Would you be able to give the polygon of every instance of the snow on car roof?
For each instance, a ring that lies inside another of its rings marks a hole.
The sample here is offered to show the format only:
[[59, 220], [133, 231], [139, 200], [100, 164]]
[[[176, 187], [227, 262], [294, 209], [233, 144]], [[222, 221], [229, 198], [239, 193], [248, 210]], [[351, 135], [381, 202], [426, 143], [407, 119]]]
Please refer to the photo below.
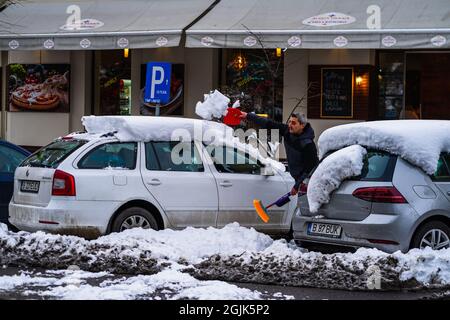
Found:
[[411, 163], [421, 168], [428, 174], [433, 174], [437, 167], [439, 156], [441, 152], [450, 152], [450, 121], [440, 120], [388, 120], [386, 121], [379, 121], [355, 123], [342, 125], [330, 128], [323, 132], [318, 141], [319, 151], [319, 157], [322, 158], [330, 151], [336, 150], [348, 146], [357, 144], [362, 146], [386, 151], [399, 156]]
[[238, 137], [233, 136], [234, 132], [232, 128], [218, 122], [197, 119], [174, 117], [130, 116], [83, 116], [82, 122], [88, 133], [76, 137], [87, 139], [90, 137], [100, 138], [104, 135], [114, 136], [120, 141], [168, 141], [193, 140], [202, 141], [207, 144], [218, 145], [227, 145], [249, 153], [253, 157], [258, 159], [264, 164], [270, 164], [281, 172], [285, 172], [285, 166], [281, 163], [273, 159], [264, 157], [257, 149], [249, 144], [240, 142]]

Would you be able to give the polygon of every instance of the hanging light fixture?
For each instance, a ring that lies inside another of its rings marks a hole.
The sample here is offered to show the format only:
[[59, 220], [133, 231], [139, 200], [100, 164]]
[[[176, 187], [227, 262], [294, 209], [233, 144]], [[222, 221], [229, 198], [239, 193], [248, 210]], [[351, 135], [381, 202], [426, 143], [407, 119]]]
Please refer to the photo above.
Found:
[[124, 48], [124, 52], [123, 55], [124, 53], [124, 58], [128, 58], [129, 56], [129, 48]]
[[233, 66], [236, 70], [240, 70], [244, 69], [247, 65], [247, 61], [245, 57], [240, 53], [236, 55], [233, 61]]
[[280, 48], [276, 48], [276, 55], [277, 57], [281, 57], [282, 53], [282, 49]]

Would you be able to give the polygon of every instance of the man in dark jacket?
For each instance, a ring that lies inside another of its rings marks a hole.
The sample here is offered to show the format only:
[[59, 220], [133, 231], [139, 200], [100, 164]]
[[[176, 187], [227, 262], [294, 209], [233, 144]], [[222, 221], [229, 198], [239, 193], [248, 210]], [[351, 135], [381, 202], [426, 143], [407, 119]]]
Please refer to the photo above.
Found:
[[278, 123], [274, 121], [260, 117], [253, 113], [249, 113], [241, 112], [241, 118], [255, 123], [266, 129], [278, 129], [283, 138], [286, 152], [289, 169], [291, 175], [295, 180], [295, 184], [291, 191], [291, 195], [296, 195], [302, 182], [319, 162], [317, 154], [317, 149], [314, 140], [314, 131], [311, 126], [306, 120], [306, 116], [296, 113], [292, 114], [289, 119], [288, 124]]

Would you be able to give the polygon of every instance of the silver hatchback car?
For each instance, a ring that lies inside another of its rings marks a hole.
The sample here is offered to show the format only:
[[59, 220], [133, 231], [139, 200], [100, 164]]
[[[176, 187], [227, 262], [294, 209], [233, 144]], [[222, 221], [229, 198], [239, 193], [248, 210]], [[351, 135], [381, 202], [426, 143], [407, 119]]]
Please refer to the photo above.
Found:
[[333, 192], [329, 203], [322, 206], [316, 214], [310, 212], [306, 194], [299, 198], [297, 211], [293, 221], [293, 236], [297, 243], [316, 243], [352, 247], [372, 247], [391, 253], [399, 250], [406, 252], [412, 248], [431, 247], [435, 249], [449, 248], [450, 240], [450, 153], [441, 153], [436, 172], [430, 177], [424, 171], [399, 157], [386, 152], [369, 149], [364, 161], [362, 175], [344, 181], [338, 189]]

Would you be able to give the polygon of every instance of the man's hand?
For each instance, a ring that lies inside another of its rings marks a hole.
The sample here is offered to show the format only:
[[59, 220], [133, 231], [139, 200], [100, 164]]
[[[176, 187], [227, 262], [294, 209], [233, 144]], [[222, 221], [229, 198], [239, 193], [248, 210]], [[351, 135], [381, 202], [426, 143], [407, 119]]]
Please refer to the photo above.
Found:
[[293, 196], [297, 195], [298, 191], [294, 186], [291, 190], [290, 194]]
[[241, 112], [239, 116], [240, 119], [246, 119], [247, 117], [247, 113], [242, 111]]

